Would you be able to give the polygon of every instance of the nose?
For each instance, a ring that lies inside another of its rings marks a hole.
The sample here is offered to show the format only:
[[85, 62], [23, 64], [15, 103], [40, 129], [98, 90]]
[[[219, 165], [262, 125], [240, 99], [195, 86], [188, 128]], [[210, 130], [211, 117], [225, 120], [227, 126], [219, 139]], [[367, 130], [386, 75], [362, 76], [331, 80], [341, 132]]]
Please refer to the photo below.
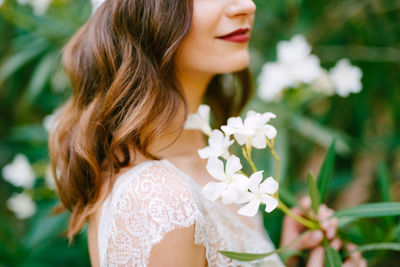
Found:
[[228, 6], [226, 11], [228, 16], [233, 17], [243, 15], [249, 16], [254, 14], [256, 9], [256, 6], [253, 0], [232, 0], [230, 5]]

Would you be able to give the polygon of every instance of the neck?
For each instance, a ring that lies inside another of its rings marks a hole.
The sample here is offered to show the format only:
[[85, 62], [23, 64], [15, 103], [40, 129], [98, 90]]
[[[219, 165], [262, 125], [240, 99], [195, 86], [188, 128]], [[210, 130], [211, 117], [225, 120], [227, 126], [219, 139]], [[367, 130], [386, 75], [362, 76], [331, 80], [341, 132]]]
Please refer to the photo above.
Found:
[[[177, 136], [176, 130], [171, 130], [172, 134], [167, 134], [157, 140], [157, 144], [153, 147], [160, 148], [166, 148], [161, 150], [157, 150], [156, 154], [162, 158], [175, 158], [193, 156], [198, 157], [197, 150], [204, 147], [206, 145], [206, 141], [202, 133], [197, 130], [183, 130], [179, 136]], [[195, 113], [202, 102], [203, 97], [206, 91], [207, 87], [213, 76], [212, 74], [207, 74], [203, 73], [201, 74], [188, 71], [182, 72], [177, 72], [177, 76], [181, 84], [189, 113]], [[183, 104], [182, 107], [177, 115], [177, 124], [183, 121], [179, 118], [184, 118]], [[179, 125], [171, 125], [171, 129], [179, 129]]]

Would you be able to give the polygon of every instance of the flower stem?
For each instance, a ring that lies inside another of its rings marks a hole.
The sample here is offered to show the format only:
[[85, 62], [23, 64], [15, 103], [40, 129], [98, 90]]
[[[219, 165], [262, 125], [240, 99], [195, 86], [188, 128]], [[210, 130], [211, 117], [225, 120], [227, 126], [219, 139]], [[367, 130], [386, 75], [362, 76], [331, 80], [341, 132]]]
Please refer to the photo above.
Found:
[[245, 158], [249, 163], [251, 167], [253, 172], [257, 172], [257, 170], [254, 163], [251, 158], [251, 146], [249, 149], [248, 145], [245, 149], [245, 147], [242, 147], [242, 151], [243, 155]]
[[299, 223], [310, 229], [317, 230], [315, 229], [320, 229], [320, 228], [319, 224], [315, 222], [302, 217], [295, 213], [291, 210], [279, 199], [278, 200], [278, 208], [283, 212], [292, 218]]
[[[269, 148], [270, 148], [271, 153], [274, 158], [276, 162], [275, 177], [275, 179], [278, 183], [278, 185], [280, 181], [279, 179], [280, 171], [279, 167], [280, 163], [280, 159], [278, 155], [276, 153], [274, 149], [274, 139], [270, 140], [270, 142], [267, 138], [267, 143]], [[279, 194], [279, 186], [276, 192], [275, 192], [274, 196], [278, 198]]]

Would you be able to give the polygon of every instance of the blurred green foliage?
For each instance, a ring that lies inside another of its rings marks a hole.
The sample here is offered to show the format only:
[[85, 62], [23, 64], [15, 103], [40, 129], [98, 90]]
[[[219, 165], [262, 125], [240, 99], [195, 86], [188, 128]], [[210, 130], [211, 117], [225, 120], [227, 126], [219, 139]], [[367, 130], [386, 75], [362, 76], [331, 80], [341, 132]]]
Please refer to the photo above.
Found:
[[[251, 45], [251, 69], [254, 74], [254, 84], [264, 62], [276, 60], [276, 42], [289, 39], [297, 33], [303, 34], [312, 45], [314, 54], [318, 55], [324, 68], [328, 68], [341, 58], [348, 58], [363, 71], [363, 90], [346, 98], [334, 96], [314, 101], [292, 103], [288, 102], [266, 103], [255, 97], [248, 107], [260, 112], [272, 111], [279, 115], [275, 124], [278, 129], [277, 151], [281, 159], [281, 175], [285, 191], [299, 196], [307, 191], [307, 171], [317, 174], [327, 149], [333, 138], [337, 138], [336, 151], [338, 155], [332, 180], [326, 194], [327, 202], [331, 207], [340, 208], [371, 201], [400, 201], [400, 0], [332, 0], [322, 1], [300, 0], [256, 0], [257, 10]], [[35, 15], [29, 5], [19, 5], [16, 1], [5, 0], [0, 9], [0, 168], [11, 162], [16, 153], [21, 153], [27, 156], [37, 176], [35, 190], [30, 191], [39, 209], [31, 219], [18, 220], [5, 204], [13, 192], [21, 192], [23, 188], [16, 188], [0, 179], [0, 266], [89, 266], [86, 231], [79, 235], [70, 248], [62, 234], [67, 224], [67, 214], [52, 217], [48, 215], [51, 208], [57, 201], [56, 194], [44, 186], [45, 168], [48, 162], [47, 133], [43, 126], [44, 117], [52, 113], [71, 93], [69, 81], [60, 64], [60, 50], [72, 35], [88, 18], [91, 12], [90, 0], [54, 0], [44, 16]], [[383, 242], [399, 242], [400, 226], [398, 218], [381, 218], [356, 221], [346, 226], [348, 238], [357, 244]], [[371, 266], [394, 266], [399, 253], [382, 251], [378, 252], [372, 251], [364, 254]], [[278, 245], [282, 214], [275, 212], [265, 216], [265, 224], [273, 241]], [[256, 159], [258, 165], [273, 170], [272, 158], [270, 164], [266, 163], [261, 154]]]

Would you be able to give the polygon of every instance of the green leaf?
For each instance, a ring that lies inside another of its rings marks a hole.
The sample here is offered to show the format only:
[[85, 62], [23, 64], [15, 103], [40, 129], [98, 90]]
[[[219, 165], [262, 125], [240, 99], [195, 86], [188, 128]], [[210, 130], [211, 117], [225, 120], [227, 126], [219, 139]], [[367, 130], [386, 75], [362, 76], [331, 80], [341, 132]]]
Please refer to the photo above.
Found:
[[340, 133], [336, 130], [325, 126], [316, 121], [300, 115], [293, 113], [289, 116], [290, 120], [290, 126], [297, 132], [303, 136], [307, 138], [313, 142], [318, 144], [323, 147], [329, 147], [333, 139], [336, 139], [337, 141], [336, 147], [337, 153], [343, 156], [348, 155], [351, 151], [350, 147], [346, 141], [347, 137]]
[[41, 53], [48, 49], [48, 45], [41, 40], [42, 39], [37, 39], [31, 43], [26, 45], [23, 50], [17, 53], [10, 56], [6, 60], [0, 67], [0, 82], [5, 80], [16, 72], [30, 61]]
[[327, 154], [323, 163], [319, 174], [317, 183], [320, 195], [320, 202], [324, 202], [324, 198], [329, 186], [330, 181], [333, 173], [333, 169], [335, 160], [335, 148], [336, 140], [334, 140], [331, 145], [327, 153]]
[[317, 185], [313, 176], [310, 171], [308, 174], [308, 189], [312, 204], [312, 208], [315, 213], [318, 213], [318, 208], [320, 205], [320, 194]]
[[400, 251], [400, 243], [372, 243], [370, 244], [362, 245], [358, 246], [355, 250], [350, 251], [345, 254], [346, 257], [351, 254], [358, 251], [362, 252], [366, 251], [383, 250], [387, 250]]
[[30, 249], [32, 249], [40, 245], [51, 244], [51, 241], [62, 235], [62, 234], [68, 225], [68, 214], [64, 213], [57, 215], [51, 215], [50, 212], [53, 208], [52, 201], [39, 206], [38, 212], [35, 216], [31, 226], [28, 230], [22, 242], [24, 244]]
[[325, 262], [324, 266], [327, 267], [338, 267], [342, 266], [342, 262], [339, 253], [331, 247], [330, 246], [326, 246], [325, 249]]
[[26, 142], [35, 143], [33, 142], [47, 143], [48, 141], [48, 134], [42, 125], [27, 125], [25, 126], [21, 126], [13, 127], [10, 131], [10, 133], [6, 140], [6, 141], [11, 142]]
[[379, 188], [382, 198], [382, 200], [386, 202], [390, 202], [391, 201], [390, 190], [390, 181], [389, 179], [387, 167], [383, 161], [381, 161], [378, 166], [378, 184]]
[[241, 253], [230, 251], [217, 251], [219, 252], [223, 255], [229, 257], [229, 258], [241, 261], [251, 261], [261, 259], [276, 253], [276, 251], [271, 251], [273, 252], [259, 254], [247, 253]]
[[49, 80], [51, 76], [54, 71], [55, 64], [58, 59], [57, 54], [52, 51], [39, 60], [40, 61], [36, 66], [33, 72], [25, 97], [28, 102], [32, 102], [39, 94]]
[[372, 203], [364, 204], [349, 208], [337, 211], [331, 216], [339, 218], [347, 217], [355, 219], [358, 218], [385, 217], [383, 216], [396, 216], [400, 215], [400, 202], [384, 202], [380, 203]]
[[285, 262], [289, 259], [294, 256], [304, 256], [305, 258], [306, 254], [305, 253], [299, 250], [285, 250], [280, 253], [280, 257], [283, 262]]

